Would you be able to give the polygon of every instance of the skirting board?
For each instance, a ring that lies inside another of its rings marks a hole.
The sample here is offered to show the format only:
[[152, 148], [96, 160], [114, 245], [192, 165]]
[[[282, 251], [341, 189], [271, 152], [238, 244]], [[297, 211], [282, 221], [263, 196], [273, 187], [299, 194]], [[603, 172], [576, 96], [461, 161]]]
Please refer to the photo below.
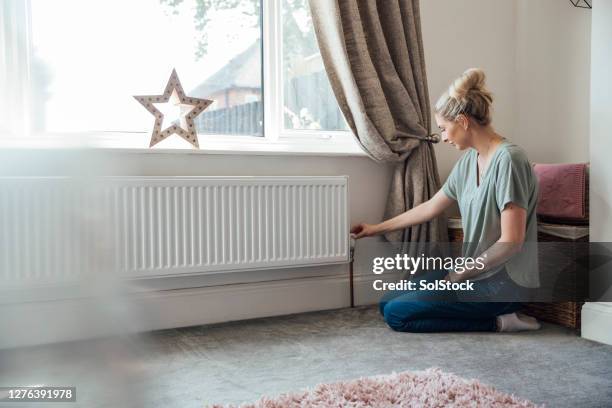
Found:
[[[349, 303], [348, 270], [346, 275], [339, 275], [197, 288], [166, 290], [132, 294], [128, 296], [115, 296], [7, 304], [0, 306], [0, 323], [3, 333], [0, 337], [0, 348], [11, 348], [118, 335], [164, 329], [242, 320], [348, 307]], [[363, 305], [376, 303], [380, 295], [371, 289], [375, 275], [355, 276], [355, 291], [357, 304]]]
[[612, 302], [590, 302], [583, 305], [581, 315], [581, 334], [583, 338], [607, 344], [612, 345]]

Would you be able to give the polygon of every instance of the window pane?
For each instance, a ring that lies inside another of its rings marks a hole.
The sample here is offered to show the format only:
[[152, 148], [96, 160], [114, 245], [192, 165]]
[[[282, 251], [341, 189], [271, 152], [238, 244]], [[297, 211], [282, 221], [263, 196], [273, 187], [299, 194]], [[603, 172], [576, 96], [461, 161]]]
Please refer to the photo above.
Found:
[[325, 130], [329, 131], [348, 130], [347, 126], [330, 86], [317, 45], [307, 0], [282, 0], [283, 46], [283, 70], [284, 82], [283, 97], [284, 125], [285, 129], [304, 130]]
[[31, 0], [32, 55], [30, 60], [32, 93], [31, 104], [33, 132], [109, 131], [150, 132], [154, 118], [131, 95], [161, 94], [174, 67], [178, 74], [187, 95], [215, 100], [215, 104], [196, 118], [198, 130], [203, 133], [262, 135], [263, 118], [261, 80], [261, 9], [259, 0], [52, 0]]

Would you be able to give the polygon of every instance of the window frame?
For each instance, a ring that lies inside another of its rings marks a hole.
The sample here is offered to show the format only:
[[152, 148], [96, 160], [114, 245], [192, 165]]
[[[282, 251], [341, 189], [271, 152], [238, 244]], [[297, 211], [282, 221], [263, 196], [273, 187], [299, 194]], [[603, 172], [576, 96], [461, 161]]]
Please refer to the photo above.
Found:
[[[27, 138], [31, 137], [30, 124], [30, 57], [31, 41], [30, 0], [11, 0], [0, 3], [1, 12], [0, 17], [0, 75], [7, 88], [1, 91], [7, 95], [6, 101], [0, 101], [0, 109], [6, 112], [8, 136], [14, 138]], [[24, 42], [26, 46], [20, 47], [19, 42]], [[18, 28], [23, 24], [25, 28]]]
[[[349, 131], [303, 130], [284, 129], [283, 65], [282, 16], [282, 0], [261, 0], [262, 76], [263, 122], [263, 136], [241, 135], [223, 135], [202, 133], [198, 134], [200, 148], [204, 151], [223, 153], [241, 152], [257, 154], [273, 153], [277, 154], [290, 153], [355, 155], [360, 156], [365, 154]], [[150, 131], [140, 132], [103, 131], [97, 132], [83, 131], [68, 135], [49, 132], [41, 134], [31, 134], [29, 127], [29, 82], [31, 41], [30, 0], [18, 0], [4, 3], [5, 10], [0, 33], [0, 44], [4, 46], [5, 54], [0, 55], [0, 74], [8, 79], [20, 72], [25, 74], [18, 75], [18, 80], [7, 80], [9, 95], [19, 96], [18, 110], [12, 113], [22, 118], [18, 125], [9, 129], [8, 140], [4, 136], [0, 142], [0, 146], [17, 147], [83, 147], [121, 149], [138, 149], [147, 150], [145, 142], [149, 141]], [[23, 33], [27, 46], [19, 48], [19, 41], [25, 40], [16, 38], [17, 11], [7, 14], [5, 9], [22, 6], [27, 28]], [[135, 133], [142, 136], [142, 145], [139, 137], [134, 137]], [[176, 150], [169, 148], [161, 149], [157, 148], [152, 150]], [[14, 58], [9, 64], [7, 55]], [[7, 36], [6, 30], [12, 30]]]

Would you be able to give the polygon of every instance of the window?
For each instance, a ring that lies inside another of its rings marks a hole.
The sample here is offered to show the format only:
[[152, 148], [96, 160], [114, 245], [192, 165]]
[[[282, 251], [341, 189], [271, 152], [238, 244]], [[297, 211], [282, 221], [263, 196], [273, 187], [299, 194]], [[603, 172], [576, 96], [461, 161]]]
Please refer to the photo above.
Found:
[[172, 70], [176, 68], [186, 93], [191, 96], [213, 99], [214, 103], [195, 119], [200, 139], [237, 136], [254, 140], [274, 141], [296, 137], [326, 137], [335, 132], [348, 136], [347, 127], [328, 83], [318, 51], [306, 0], [4, 0], [0, 6], [0, 46], [5, 50], [0, 52], [0, 134], [14, 137], [50, 135], [118, 134], [145, 140], [150, 133], [153, 118], [131, 95], [160, 94]]
[[283, 77], [283, 103], [284, 125], [285, 129], [306, 130], [327, 130], [331, 131], [348, 130], [346, 123], [338, 107], [326, 75], [314, 32], [308, 6], [306, 0], [282, 0], [282, 9], [283, 53], [282, 57]]

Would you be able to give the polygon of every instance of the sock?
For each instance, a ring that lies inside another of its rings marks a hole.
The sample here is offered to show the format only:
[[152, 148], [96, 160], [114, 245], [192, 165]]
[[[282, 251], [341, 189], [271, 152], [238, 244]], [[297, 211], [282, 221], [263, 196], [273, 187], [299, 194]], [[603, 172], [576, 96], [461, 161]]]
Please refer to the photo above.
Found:
[[535, 317], [521, 313], [522, 312], [516, 312], [517, 317], [521, 320], [529, 322], [532, 324], [538, 324], [538, 330], [541, 326], [537, 319]]
[[538, 330], [541, 326], [539, 322], [533, 317], [522, 314], [512, 313], [497, 316], [498, 331], [503, 332], [512, 332], [532, 330]]

